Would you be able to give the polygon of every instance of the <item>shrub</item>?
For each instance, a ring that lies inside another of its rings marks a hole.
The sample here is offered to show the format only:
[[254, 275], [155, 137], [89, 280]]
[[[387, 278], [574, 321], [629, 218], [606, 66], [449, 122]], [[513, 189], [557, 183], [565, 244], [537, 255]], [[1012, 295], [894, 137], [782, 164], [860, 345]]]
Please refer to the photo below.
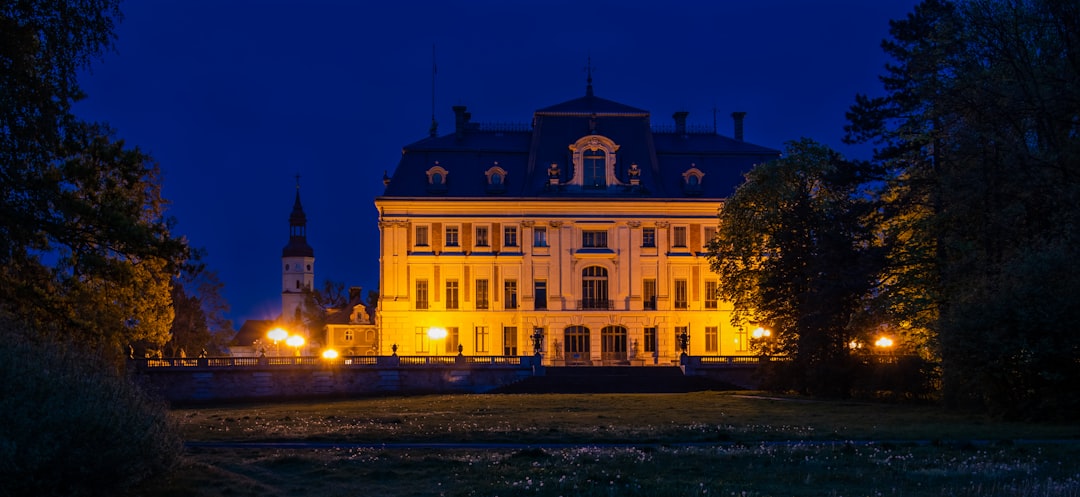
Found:
[[0, 320], [0, 442], [0, 496], [49, 495], [80, 496], [116, 495], [149, 478], [164, 474], [176, 464], [182, 451], [182, 443], [169, 419], [165, 404], [147, 395], [121, 375], [98, 355], [87, 353], [72, 345], [37, 340], [9, 320]]

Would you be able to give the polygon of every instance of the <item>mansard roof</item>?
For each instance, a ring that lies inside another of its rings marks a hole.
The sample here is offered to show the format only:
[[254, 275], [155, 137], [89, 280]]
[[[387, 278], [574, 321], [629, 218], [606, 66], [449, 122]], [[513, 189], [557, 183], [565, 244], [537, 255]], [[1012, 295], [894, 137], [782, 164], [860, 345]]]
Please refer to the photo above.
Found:
[[[464, 107], [455, 107], [457, 120], [454, 132], [440, 136], [432, 136], [403, 147], [402, 157], [381, 198], [470, 198], [691, 199], [695, 198], [720, 199], [729, 197], [754, 165], [779, 157], [779, 151], [718, 134], [713, 130], [686, 129], [684, 112], [674, 128], [654, 130], [647, 111], [594, 96], [590, 90], [585, 96], [537, 110], [530, 126], [486, 125], [472, 122]], [[588, 137], [601, 137], [616, 146], [612, 180], [599, 187], [584, 184], [574, 176], [583, 174], [580, 153], [576, 156], [571, 146]], [[499, 184], [492, 184], [489, 173], [494, 166], [507, 173]], [[686, 174], [691, 168], [700, 172], [690, 185]], [[559, 170], [556, 178], [551, 176], [552, 163]]]

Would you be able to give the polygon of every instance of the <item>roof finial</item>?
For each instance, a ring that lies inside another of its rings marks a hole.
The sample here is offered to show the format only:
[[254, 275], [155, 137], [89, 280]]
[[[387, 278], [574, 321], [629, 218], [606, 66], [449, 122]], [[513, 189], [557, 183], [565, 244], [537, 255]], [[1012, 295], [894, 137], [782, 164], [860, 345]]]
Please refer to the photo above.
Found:
[[296, 189], [299, 190], [300, 188], [300, 176], [298, 172], [295, 176], [296, 184]]
[[593, 97], [592, 76], [591, 54], [587, 60], [588, 60], [587, 65], [587, 80], [586, 97]]
[[435, 102], [436, 80], [437, 69], [435, 53], [435, 44], [432, 45], [432, 71], [431, 94], [431, 125], [429, 131], [429, 135], [433, 137], [437, 136], [437, 130], [438, 124], [435, 117]]

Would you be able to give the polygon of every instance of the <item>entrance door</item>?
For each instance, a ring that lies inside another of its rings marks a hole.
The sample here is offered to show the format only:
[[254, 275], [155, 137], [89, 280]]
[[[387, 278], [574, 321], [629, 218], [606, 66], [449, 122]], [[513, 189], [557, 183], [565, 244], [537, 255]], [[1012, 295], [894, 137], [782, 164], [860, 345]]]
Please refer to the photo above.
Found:
[[607, 326], [602, 329], [601, 339], [602, 351], [602, 359], [605, 363], [610, 362], [625, 362], [627, 359], [627, 328], [619, 326]]
[[580, 365], [589, 364], [590, 358], [590, 332], [588, 328], [583, 326], [571, 326], [564, 329], [564, 341], [565, 359], [567, 364], [575, 364]]

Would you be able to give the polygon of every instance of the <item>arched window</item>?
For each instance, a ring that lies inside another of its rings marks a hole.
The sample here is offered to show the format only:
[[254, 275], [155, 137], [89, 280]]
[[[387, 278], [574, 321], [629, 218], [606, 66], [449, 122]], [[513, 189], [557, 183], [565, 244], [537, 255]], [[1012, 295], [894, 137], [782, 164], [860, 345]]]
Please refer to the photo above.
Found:
[[431, 175], [431, 184], [434, 185], [442, 185], [443, 181], [443, 177], [441, 173], [436, 172]]
[[571, 326], [564, 329], [564, 342], [565, 358], [568, 363], [584, 363], [590, 360], [590, 332], [588, 328], [583, 326]]
[[601, 339], [602, 359], [605, 361], [627, 361], [627, 331], [626, 327], [610, 325], [603, 328], [601, 332]]
[[607, 270], [599, 266], [589, 266], [584, 269], [582, 273], [582, 278], [581, 309], [610, 309], [611, 305], [608, 299], [608, 289]]
[[587, 150], [582, 154], [582, 163], [584, 176], [582, 185], [586, 188], [593, 188], [600, 189], [606, 187], [606, 155], [604, 150], [599, 149]]

